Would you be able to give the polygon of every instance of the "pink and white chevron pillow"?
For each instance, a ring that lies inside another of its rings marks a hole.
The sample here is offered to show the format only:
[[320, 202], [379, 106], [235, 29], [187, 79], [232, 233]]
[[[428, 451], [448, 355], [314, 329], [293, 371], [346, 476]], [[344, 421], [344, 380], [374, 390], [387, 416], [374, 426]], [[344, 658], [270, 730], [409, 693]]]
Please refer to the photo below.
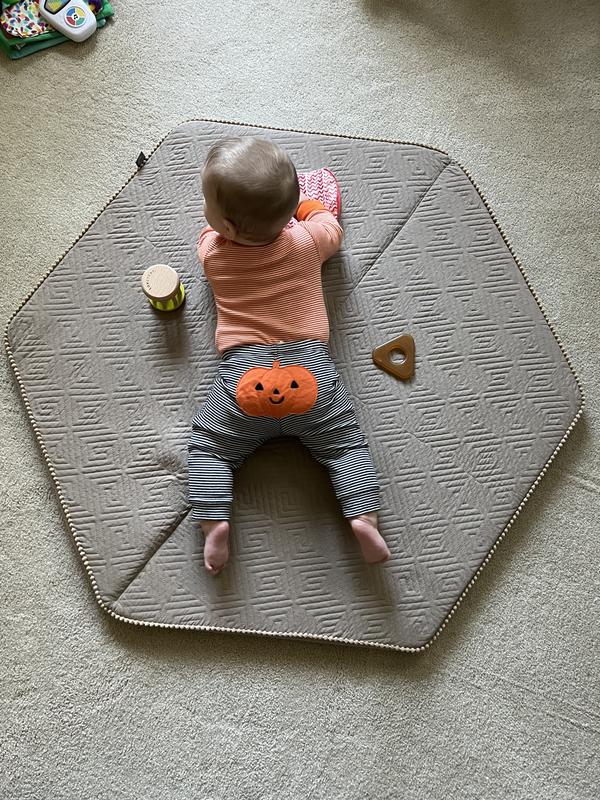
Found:
[[[338, 220], [341, 213], [341, 196], [339, 186], [335, 177], [329, 169], [325, 167], [313, 171], [298, 174], [298, 178], [300, 189], [308, 198], [321, 201], [326, 209], [332, 213]], [[297, 220], [293, 217], [287, 227], [297, 224]]]

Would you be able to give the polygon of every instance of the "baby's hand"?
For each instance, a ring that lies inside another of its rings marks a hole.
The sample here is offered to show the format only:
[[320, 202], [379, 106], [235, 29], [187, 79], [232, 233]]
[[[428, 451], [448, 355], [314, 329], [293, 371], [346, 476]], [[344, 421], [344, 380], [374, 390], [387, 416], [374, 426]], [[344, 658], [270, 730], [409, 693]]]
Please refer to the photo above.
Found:
[[310, 199], [304, 192], [300, 191], [300, 194], [298, 204], [299, 205], [303, 202]]

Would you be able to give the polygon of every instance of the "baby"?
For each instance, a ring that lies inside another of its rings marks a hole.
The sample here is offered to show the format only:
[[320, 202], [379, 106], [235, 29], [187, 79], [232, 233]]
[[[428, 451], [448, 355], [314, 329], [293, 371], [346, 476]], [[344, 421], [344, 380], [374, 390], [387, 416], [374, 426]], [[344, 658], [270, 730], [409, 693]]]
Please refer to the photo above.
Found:
[[[343, 233], [336, 219], [322, 203], [300, 194], [296, 169], [285, 152], [271, 141], [253, 137], [223, 139], [210, 149], [202, 173], [204, 214], [209, 225], [201, 231], [197, 252], [214, 295], [217, 311], [216, 346], [221, 358], [215, 382], [194, 421], [189, 446], [189, 494], [193, 519], [199, 520], [205, 537], [204, 560], [207, 571], [217, 576], [229, 558], [229, 522], [233, 497], [233, 472], [248, 455], [271, 437], [297, 436], [317, 460], [327, 468], [337, 497], [368, 563], [384, 561], [391, 555], [378, 529], [379, 486], [370, 454], [346, 389], [328, 352], [329, 325], [321, 283], [321, 265], [339, 249]], [[299, 222], [288, 228], [292, 215]]]

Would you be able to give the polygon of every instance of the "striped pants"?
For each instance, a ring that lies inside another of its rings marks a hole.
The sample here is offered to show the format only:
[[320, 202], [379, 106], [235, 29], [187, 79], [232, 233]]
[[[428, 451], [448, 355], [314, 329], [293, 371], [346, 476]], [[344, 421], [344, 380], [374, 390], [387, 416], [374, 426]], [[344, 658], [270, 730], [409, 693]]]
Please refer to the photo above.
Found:
[[193, 420], [193, 430], [189, 442], [189, 498], [194, 519], [229, 520], [233, 501], [233, 472], [248, 455], [269, 439], [284, 436], [298, 437], [317, 461], [327, 468], [344, 516], [351, 517], [379, 508], [379, 486], [366, 440], [359, 426], [350, 397], [330, 357], [326, 343], [315, 339], [277, 344], [252, 344], [235, 347], [226, 351], [219, 365], [217, 375], [203, 406]]

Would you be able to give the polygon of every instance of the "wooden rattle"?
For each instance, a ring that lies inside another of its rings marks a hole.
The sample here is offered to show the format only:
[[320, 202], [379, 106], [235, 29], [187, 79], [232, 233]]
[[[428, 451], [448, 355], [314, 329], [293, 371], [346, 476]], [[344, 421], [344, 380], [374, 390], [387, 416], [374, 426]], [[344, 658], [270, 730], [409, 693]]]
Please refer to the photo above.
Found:
[[171, 267], [165, 264], [156, 264], [146, 269], [141, 278], [142, 288], [150, 303], [156, 309], [162, 311], [173, 311], [181, 306], [185, 298], [185, 290], [176, 271]]

